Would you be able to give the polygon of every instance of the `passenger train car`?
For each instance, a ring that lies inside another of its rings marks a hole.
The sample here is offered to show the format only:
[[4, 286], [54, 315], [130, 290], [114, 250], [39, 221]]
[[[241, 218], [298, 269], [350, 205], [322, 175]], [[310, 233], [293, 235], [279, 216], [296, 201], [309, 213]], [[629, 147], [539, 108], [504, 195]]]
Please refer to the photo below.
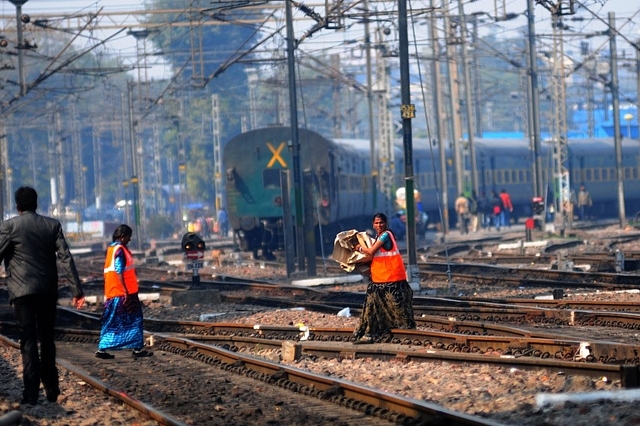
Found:
[[[480, 139], [475, 142], [479, 195], [483, 192], [489, 196], [494, 192], [499, 193], [503, 188], [510, 194], [514, 205], [513, 219], [530, 217], [532, 213], [532, 198], [536, 195], [546, 196], [548, 206], [553, 204], [557, 194], [558, 183], [554, 170], [555, 144], [543, 142], [539, 153], [542, 165], [542, 180], [548, 194], [533, 194], [532, 167], [534, 159], [527, 139]], [[569, 173], [570, 189], [577, 195], [580, 185], [584, 185], [591, 194], [594, 204], [591, 212], [598, 217], [617, 217], [617, 185], [615, 145], [612, 138], [590, 138], [586, 139], [570, 139], [568, 143], [568, 154], [565, 165]], [[415, 140], [413, 152], [416, 185], [420, 190], [423, 204], [428, 211], [437, 209], [437, 192], [442, 192], [439, 188], [440, 167], [438, 158], [439, 154], [437, 147], [431, 148], [425, 140]], [[640, 211], [640, 146], [637, 141], [622, 140], [622, 167], [626, 215], [632, 216]], [[448, 199], [451, 219], [455, 221], [455, 215], [451, 210], [457, 194], [452, 152], [447, 151]], [[471, 188], [469, 149], [463, 151], [465, 188]], [[395, 183], [402, 184], [403, 176], [398, 176]], [[436, 161], [432, 161], [431, 156], [436, 156]]]
[[[257, 254], [260, 249], [265, 255], [283, 246], [283, 201], [280, 183], [281, 170], [293, 170], [290, 143], [291, 136], [289, 127], [274, 127], [255, 130], [238, 135], [225, 145], [223, 159], [226, 171], [227, 209], [231, 226], [243, 249]], [[318, 242], [331, 244], [337, 232], [347, 229], [364, 229], [370, 226], [371, 216], [383, 206], [393, 206], [393, 200], [386, 200], [373, 183], [371, 176], [369, 140], [340, 139], [330, 140], [312, 131], [299, 129], [300, 169], [312, 177], [313, 194], [304, 194], [311, 198], [316, 224]], [[533, 192], [532, 173], [533, 156], [526, 139], [480, 139], [475, 141], [479, 192], [487, 195], [504, 189], [511, 195], [514, 205], [513, 220], [531, 216]], [[617, 187], [614, 144], [612, 139], [570, 139], [568, 147], [567, 167], [570, 173], [571, 188], [576, 192], [582, 183], [587, 187], [594, 201], [593, 213], [599, 217], [615, 217], [617, 213]], [[439, 205], [441, 201], [439, 148], [422, 139], [413, 139], [413, 149], [415, 186], [420, 192], [422, 204], [432, 223], [440, 222]], [[638, 173], [640, 150], [637, 142], [625, 140], [622, 144], [625, 201], [628, 215], [635, 215], [640, 209], [640, 180]], [[556, 186], [553, 170], [555, 146], [543, 142], [540, 153], [543, 170], [543, 181], [548, 190], [547, 196], [548, 204], [552, 203]], [[450, 226], [454, 226], [455, 217], [453, 205], [457, 196], [453, 152], [447, 149], [446, 158]], [[399, 140], [394, 147], [394, 167], [393, 190], [404, 187], [403, 147]], [[470, 169], [469, 152], [467, 148], [463, 151], [465, 188], [470, 188]], [[290, 184], [291, 198], [293, 205], [293, 184]], [[388, 216], [394, 213], [391, 207]]]
[[[265, 257], [283, 245], [283, 200], [280, 181], [282, 170], [293, 170], [293, 159], [290, 147], [291, 133], [289, 127], [274, 127], [250, 131], [239, 135], [229, 141], [224, 148], [223, 159], [226, 172], [226, 192], [229, 221], [242, 249], [253, 252], [255, 257], [260, 249]], [[321, 225], [323, 242], [333, 241], [337, 232], [345, 229], [369, 227], [374, 208], [372, 196], [369, 141], [363, 140], [331, 141], [312, 131], [299, 129], [299, 153], [300, 169], [311, 176], [313, 184], [313, 194], [304, 194], [312, 198], [316, 228]], [[289, 183], [292, 195], [294, 185]], [[290, 199], [294, 205], [293, 194]]]

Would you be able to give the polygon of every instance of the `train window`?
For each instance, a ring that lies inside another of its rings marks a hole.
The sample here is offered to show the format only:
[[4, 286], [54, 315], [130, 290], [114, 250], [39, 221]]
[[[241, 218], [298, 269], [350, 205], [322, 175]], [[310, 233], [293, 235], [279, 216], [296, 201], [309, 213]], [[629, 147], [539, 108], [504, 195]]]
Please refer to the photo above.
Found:
[[633, 169], [632, 167], [632, 179], [638, 179], [638, 170], [635, 166]]
[[528, 183], [532, 182], [531, 171], [527, 170], [526, 172], [525, 170], [525, 182]]
[[494, 184], [502, 184], [505, 182], [504, 175], [504, 171], [502, 170], [496, 170], [495, 173], [496, 175]]
[[264, 169], [263, 172], [263, 187], [266, 189], [273, 189], [280, 188], [280, 169]]
[[510, 171], [506, 170], [504, 174], [503, 181], [505, 183], [510, 183], [511, 181], [511, 175]]
[[346, 189], [347, 180], [343, 175], [339, 175], [337, 179], [340, 192], [341, 191], [346, 191], [347, 187]]
[[617, 176], [615, 168], [610, 168], [609, 171], [610, 180], [616, 180], [617, 178]]
[[625, 179], [627, 180], [632, 179], [632, 168], [624, 168]]
[[585, 181], [592, 181], [593, 179], [592, 173], [592, 169], [586, 169], [585, 172]]
[[608, 169], [604, 168], [601, 171], [602, 175], [601, 176], [602, 181], [606, 181], [610, 179], [609, 178]]
[[522, 183], [525, 182], [525, 172], [524, 170], [521, 170], [517, 171], [517, 181], [518, 183]]
[[594, 169], [594, 181], [600, 181], [601, 177], [600, 169]]

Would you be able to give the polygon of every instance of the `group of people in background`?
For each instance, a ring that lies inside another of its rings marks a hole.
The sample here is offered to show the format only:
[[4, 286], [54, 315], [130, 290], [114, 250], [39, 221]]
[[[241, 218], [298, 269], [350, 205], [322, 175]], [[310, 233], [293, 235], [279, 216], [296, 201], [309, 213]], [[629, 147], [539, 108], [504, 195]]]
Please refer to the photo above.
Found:
[[[511, 224], [511, 215], [514, 209], [510, 194], [503, 188], [499, 193], [494, 191], [488, 197], [483, 191], [479, 198], [473, 190], [469, 196], [462, 192], [455, 202], [455, 209], [457, 217], [457, 228], [462, 235], [471, 232], [476, 232], [482, 228], [489, 229], [494, 228], [498, 231], [503, 228], [509, 228]], [[581, 185], [577, 196], [572, 190], [569, 210], [577, 215], [578, 220], [588, 220], [593, 217], [591, 210], [593, 203], [591, 196], [584, 185]], [[577, 210], [574, 212], [574, 205]]]
[[476, 232], [481, 228], [485, 228], [489, 229], [493, 226], [497, 230], [506, 227], [510, 227], [511, 215], [513, 211], [513, 205], [509, 193], [503, 188], [500, 193], [492, 192], [490, 199], [483, 191], [479, 198], [474, 190], [470, 195], [461, 194], [455, 201], [455, 210], [457, 215], [458, 229], [461, 234], [466, 234], [470, 232]]
[[215, 218], [206, 216], [203, 214], [198, 215], [192, 222], [188, 223], [187, 228], [188, 232], [193, 232], [198, 234], [203, 238], [207, 239], [214, 235], [219, 235], [222, 237], [228, 237], [229, 225], [228, 216], [225, 208], [223, 207], [218, 210]]

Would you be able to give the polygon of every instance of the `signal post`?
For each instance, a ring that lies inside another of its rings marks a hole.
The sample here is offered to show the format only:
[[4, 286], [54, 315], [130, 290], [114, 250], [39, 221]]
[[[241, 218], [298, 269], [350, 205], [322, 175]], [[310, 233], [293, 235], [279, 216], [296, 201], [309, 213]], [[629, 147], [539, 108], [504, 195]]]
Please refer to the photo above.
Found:
[[206, 246], [204, 241], [196, 234], [192, 232], [190, 232], [183, 235], [181, 246], [187, 260], [186, 267], [188, 269], [192, 269], [192, 283], [196, 284], [200, 283], [199, 269], [203, 267], [203, 263]]

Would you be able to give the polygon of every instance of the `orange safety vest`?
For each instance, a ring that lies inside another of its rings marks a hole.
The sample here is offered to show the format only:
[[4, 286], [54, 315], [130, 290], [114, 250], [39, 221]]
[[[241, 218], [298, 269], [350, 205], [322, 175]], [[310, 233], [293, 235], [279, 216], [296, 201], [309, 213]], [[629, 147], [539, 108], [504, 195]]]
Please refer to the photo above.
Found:
[[391, 232], [388, 232], [393, 246], [391, 250], [385, 250], [383, 246], [379, 248], [372, 258], [371, 266], [370, 270], [371, 274], [371, 278], [374, 283], [383, 283], [407, 280], [407, 276], [402, 257], [398, 249], [395, 238]]
[[124, 296], [125, 294], [121, 279], [115, 269], [115, 259], [118, 249], [122, 248], [125, 255], [125, 269], [122, 275], [129, 294], [133, 294], [138, 292], [138, 282], [133, 263], [133, 256], [126, 246], [120, 244], [116, 244], [108, 247], [104, 267], [105, 297], [107, 299], [120, 296]]

